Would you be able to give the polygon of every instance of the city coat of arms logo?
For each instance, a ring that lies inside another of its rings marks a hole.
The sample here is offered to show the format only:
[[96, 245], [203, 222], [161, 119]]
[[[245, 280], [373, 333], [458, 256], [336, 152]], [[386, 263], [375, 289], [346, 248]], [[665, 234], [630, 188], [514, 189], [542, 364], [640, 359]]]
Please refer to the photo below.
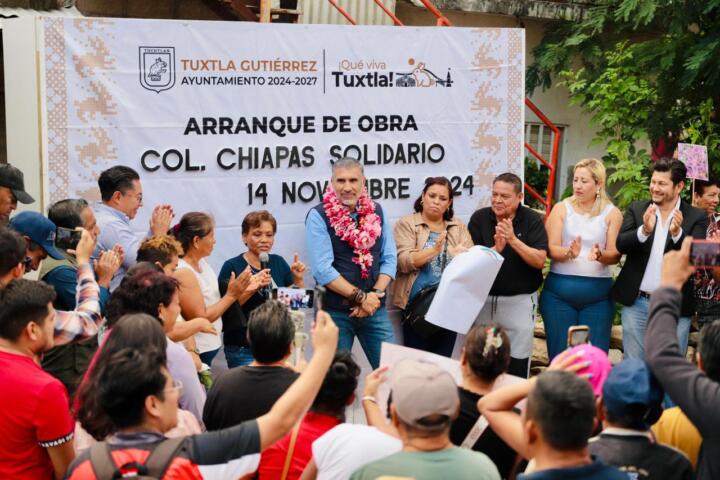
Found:
[[159, 93], [162, 91], [168, 90], [174, 86], [176, 77], [175, 62], [175, 51], [174, 47], [139, 47], [139, 60], [140, 82], [141, 86], [149, 90]]

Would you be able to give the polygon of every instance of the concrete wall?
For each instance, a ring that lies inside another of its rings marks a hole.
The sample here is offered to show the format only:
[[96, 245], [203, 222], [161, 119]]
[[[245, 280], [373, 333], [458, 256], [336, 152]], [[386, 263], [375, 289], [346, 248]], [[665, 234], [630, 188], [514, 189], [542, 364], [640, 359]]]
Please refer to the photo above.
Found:
[[[591, 157], [600, 158], [604, 153], [604, 147], [590, 145], [596, 129], [590, 125], [590, 118], [577, 107], [569, 105], [568, 89], [554, 85], [547, 91], [536, 90], [530, 99], [554, 124], [565, 126], [565, 134], [562, 140], [560, 174], [556, 188], [556, 193], [561, 193], [572, 177], [568, 178], [569, 167], [581, 159]], [[519, 20], [514, 17], [448, 10], [442, 12], [457, 27], [476, 27], [525, 28], [526, 42], [526, 65], [532, 64], [532, 50], [541, 40], [545, 22], [540, 20], [526, 19]], [[426, 10], [414, 6], [404, 1], [398, 1], [396, 7], [396, 14], [404, 24], [421, 26], [434, 25], [437, 18]], [[539, 121], [530, 110], [526, 109], [526, 123]]]
[[41, 152], [38, 93], [39, 89], [36, 65], [36, 37], [34, 16], [0, 20], [0, 26], [2, 30], [3, 48], [7, 152], [7, 161], [24, 172], [25, 190], [37, 200], [33, 205], [18, 204], [18, 210], [41, 210], [43, 202], [41, 186], [44, 182]]

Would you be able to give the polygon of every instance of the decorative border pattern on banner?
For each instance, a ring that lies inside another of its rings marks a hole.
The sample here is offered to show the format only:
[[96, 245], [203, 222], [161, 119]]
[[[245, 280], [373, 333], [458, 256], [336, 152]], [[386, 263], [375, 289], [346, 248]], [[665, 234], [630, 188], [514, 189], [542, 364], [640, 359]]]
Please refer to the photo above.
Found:
[[46, 85], [47, 131], [48, 184], [50, 202], [53, 203], [68, 196], [68, 142], [67, 119], [67, 87], [65, 75], [65, 55], [64, 18], [45, 19], [45, 47]]
[[[523, 44], [524, 40], [521, 32], [516, 30], [509, 31], [509, 49], [508, 58], [510, 66], [509, 70], [508, 91], [507, 95], [509, 107], [507, 129], [507, 139], [513, 139], [522, 134], [518, 130], [518, 125], [522, 125], [523, 101], [521, 97], [524, 93], [524, 84], [523, 58], [517, 58], [523, 56]], [[520, 177], [524, 179], [523, 164], [523, 142], [508, 141], [508, 171], [517, 172]]]
[[[72, 55], [73, 72], [66, 72], [66, 35], [64, 19], [47, 19], [46, 24], [46, 97], [48, 113], [48, 154], [50, 195], [49, 200], [53, 203], [69, 196], [84, 198], [89, 201], [98, 201], [100, 197], [95, 183], [100, 172], [114, 164], [113, 160], [117, 160], [117, 149], [110, 134], [111, 118], [117, 115], [117, 103], [105, 85], [112, 80], [103, 76], [104, 72], [116, 70], [115, 63], [105, 42], [113, 37], [104, 30], [114, 23], [108, 20], [77, 19], [72, 22], [77, 34], [84, 34], [85, 38], [79, 42], [83, 52]], [[78, 131], [87, 139], [69, 151], [69, 128], [72, 114], [82, 127]], [[80, 88], [87, 96], [74, 100], [70, 106], [67, 97], [68, 79], [80, 80]], [[82, 178], [69, 182], [69, 157], [75, 154], [84, 170], [75, 173]], [[67, 190], [70, 183], [81, 183], [89, 186], [78, 192]], [[105, 120], [105, 125], [99, 120]]]

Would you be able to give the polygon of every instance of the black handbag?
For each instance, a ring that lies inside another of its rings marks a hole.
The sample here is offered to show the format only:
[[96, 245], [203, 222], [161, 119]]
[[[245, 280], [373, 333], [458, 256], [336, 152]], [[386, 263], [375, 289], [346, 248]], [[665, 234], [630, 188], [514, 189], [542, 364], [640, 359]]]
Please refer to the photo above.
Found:
[[[439, 283], [438, 283], [422, 288], [408, 303], [401, 313], [401, 320], [404, 325], [408, 325], [420, 338], [427, 339], [445, 329], [427, 321], [425, 317], [435, 296]], [[441, 273], [445, 269], [447, 262], [448, 239], [447, 238], [440, 258], [441, 262]]]

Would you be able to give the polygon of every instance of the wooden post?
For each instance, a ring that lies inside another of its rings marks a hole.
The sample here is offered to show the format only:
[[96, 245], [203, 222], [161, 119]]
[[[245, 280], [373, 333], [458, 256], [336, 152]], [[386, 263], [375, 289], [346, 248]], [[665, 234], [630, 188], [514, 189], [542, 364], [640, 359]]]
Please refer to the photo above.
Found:
[[271, 23], [271, 0], [260, 0], [260, 23]]

